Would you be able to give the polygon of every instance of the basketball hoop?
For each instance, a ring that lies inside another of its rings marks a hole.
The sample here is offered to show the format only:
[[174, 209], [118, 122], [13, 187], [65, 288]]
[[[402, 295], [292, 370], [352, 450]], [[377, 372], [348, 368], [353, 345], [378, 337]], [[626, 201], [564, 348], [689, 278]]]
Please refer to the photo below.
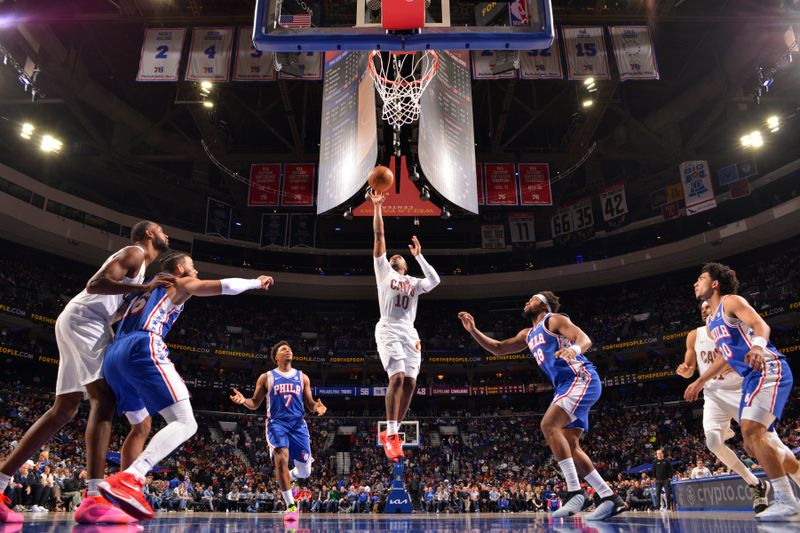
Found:
[[413, 123], [419, 119], [420, 111], [420, 99], [423, 92], [435, 75], [439, 66], [438, 52], [431, 50], [427, 50], [419, 52], [388, 52], [388, 60], [384, 61], [381, 51], [374, 51], [370, 53], [368, 64], [370, 75], [383, 102], [382, 118], [396, 129], [404, 125]]

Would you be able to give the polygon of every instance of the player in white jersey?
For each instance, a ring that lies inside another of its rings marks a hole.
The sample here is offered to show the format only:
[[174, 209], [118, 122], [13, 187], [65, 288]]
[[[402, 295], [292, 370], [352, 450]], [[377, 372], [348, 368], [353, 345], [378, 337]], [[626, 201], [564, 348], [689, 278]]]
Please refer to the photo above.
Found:
[[[55, 332], [59, 353], [59, 362], [55, 400], [52, 407], [32, 425], [0, 466], [0, 495], [4, 491], [10, 478], [23, 463], [40, 450], [43, 445], [76, 415], [80, 404], [88, 394], [90, 411], [85, 434], [89, 484], [86, 497], [76, 511], [75, 520], [82, 523], [126, 523], [134, 520], [112, 506], [99, 495], [98, 486], [103, 479], [115, 405], [114, 395], [103, 379], [101, 373], [104, 349], [113, 339], [111, 324], [122, 303], [124, 294], [152, 289], [158, 286], [172, 283], [173, 277], [160, 277], [142, 286], [146, 266], [168, 247], [168, 237], [159, 225], [149, 221], [141, 221], [133, 227], [131, 233], [132, 246], [125, 247], [108, 258], [82, 291], [67, 304], [56, 321]], [[0, 500], [0, 522], [22, 522], [22, 516], [12, 511]], [[146, 434], [141, 439], [142, 448]]]
[[[767, 494], [770, 487], [768, 482], [759, 480], [724, 442], [735, 435], [731, 427], [731, 420], [739, 421], [739, 411], [742, 393], [742, 378], [728, 366], [722, 373], [706, 383], [704, 390], [703, 425], [708, 449], [731, 470], [740, 475], [753, 491], [753, 508], [756, 513], [763, 511], [767, 506]], [[678, 366], [676, 373], [687, 379], [692, 378], [697, 370], [701, 376], [709, 369], [715, 360], [720, 355], [715, 343], [709, 336], [706, 326], [701, 326], [690, 332], [686, 339], [685, 361]], [[699, 308], [704, 324], [711, 312], [710, 305], [704, 301]]]
[[421, 343], [414, 325], [419, 294], [431, 292], [441, 281], [434, 268], [429, 265], [422, 255], [421, 246], [416, 236], [412, 236], [412, 243], [409, 248], [425, 275], [424, 279], [409, 276], [407, 263], [401, 255], [394, 255], [387, 260], [382, 207], [386, 195], [370, 191], [370, 197], [374, 205], [373, 227], [374, 231], [374, 264], [381, 318], [376, 326], [375, 335], [380, 358], [389, 378], [385, 400], [387, 419], [387, 431], [381, 432], [380, 439], [388, 458], [397, 461], [402, 457], [402, 443], [398, 434], [399, 426], [408, 411], [415, 389], [421, 363]]

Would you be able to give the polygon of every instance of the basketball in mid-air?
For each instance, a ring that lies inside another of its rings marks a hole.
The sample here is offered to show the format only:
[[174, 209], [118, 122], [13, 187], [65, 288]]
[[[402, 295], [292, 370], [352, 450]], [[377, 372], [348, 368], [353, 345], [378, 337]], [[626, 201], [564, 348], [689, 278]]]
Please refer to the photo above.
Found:
[[394, 183], [394, 174], [388, 167], [378, 165], [370, 173], [368, 179], [368, 183], [370, 187], [377, 192], [382, 193], [390, 189]]

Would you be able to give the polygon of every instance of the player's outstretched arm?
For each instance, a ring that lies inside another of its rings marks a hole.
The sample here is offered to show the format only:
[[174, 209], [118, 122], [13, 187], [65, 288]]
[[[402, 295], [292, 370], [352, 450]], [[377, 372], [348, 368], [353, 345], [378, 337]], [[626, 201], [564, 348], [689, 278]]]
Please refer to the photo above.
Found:
[[303, 372], [303, 381], [304, 385], [303, 400], [307, 410], [314, 413], [318, 416], [322, 416], [326, 413], [327, 409], [321, 400], [314, 400], [312, 395], [310, 381], [309, 377]]
[[136, 275], [145, 259], [144, 254], [138, 247], [128, 247], [122, 251], [110, 261], [87, 282], [86, 291], [90, 294], [100, 294], [104, 295], [127, 294], [135, 292], [150, 291], [161, 285], [171, 286], [176, 278], [168, 274], [160, 274], [146, 284], [127, 284], [122, 281], [124, 277], [132, 277]]
[[738, 295], [734, 295], [723, 302], [723, 312], [738, 319], [747, 326], [752, 329], [753, 333], [752, 345], [745, 357], [745, 361], [756, 371], [760, 371], [764, 365], [764, 358], [768, 355], [765, 349], [768, 342], [771, 329], [761, 317], [749, 304], [745, 299]]
[[475, 324], [474, 318], [469, 312], [458, 312], [458, 317], [461, 321], [464, 327], [482, 348], [495, 355], [500, 355], [513, 353], [521, 351], [527, 348], [526, 338], [530, 328], [526, 328], [522, 330], [514, 337], [502, 340], [493, 339], [487, 336], [478, 329]]
[[421, 252], [421, 245], [415, 234], [412, 238], [412, 242], [409, 246], [410, 251], [417, 261], [421, 268], [425, 277], [418, 284], [419, 289], [423, 292], [429, 292], [435, 288], [441, 281], [439, 276], [435, 269], [426, 261]]
[[377, 258], [382, 257], [386, 255], [386, 249], [384, 229], [384, 222], [382, 216], [382, 206], [387, 196], [388, 195], [371, 190], [370, 189], [369, 196], [374, 205], [373, 227], [374, 235], [374, 245], [373, 256]]
[[254, 393], [251, 398], [245, 398], [243, 394], [235, 388], [233, 388], [234, 394], [230, 396], [232, 402], [238, 405], [242, 405], [251, 410], [257, 410], [262, 403], [265, 397], [267, 384], [268, 374], [265, 373], [260, 375], [257, 381]]
[[272, 277], [263, 275], [254, 279], [232, 278], [228, 278], [220, 280], [200, 280], [196, 278], [187, 277], [178, 279], [176, 283], [177, 288], [183, 292], [191, 296], [206, 297], [224, 295], [237, 295], [250, 290], [261, 289], [266, 290], [275, 283]]
[[676, 374], [689, 380], [694, 375], [696, 368], [696, 357], [695, 345], [697, 334], [697, 329], [690, 331], [686, 338], [686, 348], [684, 360], [678, 367], [676, 371]]
[[566, 338], [571, 341], [572, 346], [558, 350], [554, 355], [557, 358], [562, 358], [568, 361], [573, 360], [578, 354], [587, 352], [592, 347], [592, 341], [584, 331], [573, 323], [572, 323], [568, 316], [556, 314], [550, 317], [547, 325], [550, 330]]

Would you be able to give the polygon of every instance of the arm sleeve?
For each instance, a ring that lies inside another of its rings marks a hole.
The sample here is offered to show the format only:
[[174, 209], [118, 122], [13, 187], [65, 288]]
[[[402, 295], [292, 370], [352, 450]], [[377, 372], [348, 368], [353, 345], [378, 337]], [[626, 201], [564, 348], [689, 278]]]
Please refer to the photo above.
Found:
[[249, 290], [261, 288], [261, 281], [257, 279], [227, 278], [220, 280], [222, 291], [222, 295], [237, 295]]
[[427, 293], [434, 289], [440, 282], [440, 277], [436, 271], [425, 259], [422, 254], [417, 254], [416, 259], [420, 266], [425, 277], [418, 282], [418, 286], [421, 291]]
[[374, 257], [374, 267], [376, 279], [377, 283], [381, 283], [391, 272], [392, 268], [385, 254], [384, 256], [378, 257]]

